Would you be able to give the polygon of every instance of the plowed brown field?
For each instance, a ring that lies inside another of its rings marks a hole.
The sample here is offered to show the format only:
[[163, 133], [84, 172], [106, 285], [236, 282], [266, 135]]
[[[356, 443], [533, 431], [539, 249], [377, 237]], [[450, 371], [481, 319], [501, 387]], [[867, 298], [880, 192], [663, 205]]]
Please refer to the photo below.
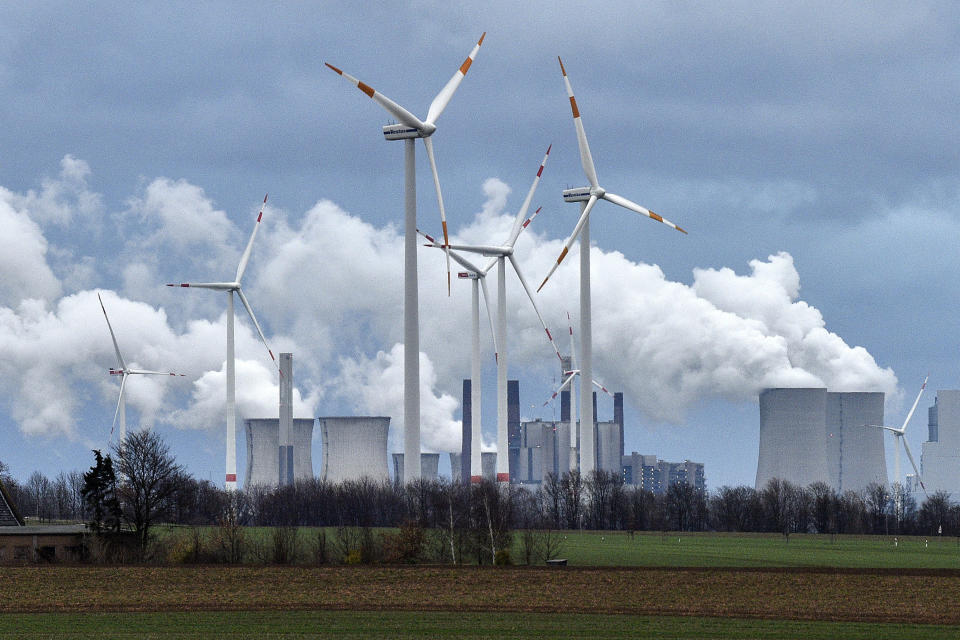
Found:
[[330, 567], [225, 567], [221, 566], [151, 567], [0, 567], [0, 612], [52, 612], [230, 610], [399, 610], [603, 613], [748, 617], [779, 619], [960, 624], [960, 571], [944, 570], [734, 569], [564, 568]]

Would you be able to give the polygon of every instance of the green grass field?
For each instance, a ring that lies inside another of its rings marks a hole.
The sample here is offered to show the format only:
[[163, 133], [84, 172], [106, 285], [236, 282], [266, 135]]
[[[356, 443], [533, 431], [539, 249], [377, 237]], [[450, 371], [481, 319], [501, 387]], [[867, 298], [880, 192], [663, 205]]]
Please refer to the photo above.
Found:
[[[633, 536], [622, 532], [562, 532], [563, 545], [558, 555], [574, 566], [729, 567], [805, 567], [939, 569], [960, 569], [960, 545], [957, 538], [899, 537], [895, 546], [893, 536], [859, 536], [791, 535], [788, 539], [776, 534], [672, 533], [638, 533]], [[515, 542], [514, 558], [519, 556]]]
[[729, 618], [538, 613], [382, 612], [307, 611], [240, 611], [235, 612], [55, 614], [13, 614], [0, 617], [0, 637], [22, 639], [111, 637], [166, 638], [253, 637], [278, 638], [334, 638], [347, 640], [357, 638], [550, 638], [569, 637], [612, 638], [649, 637], [687, 639], [734, 639], [751, 638], [771, 640], [802, 638], [809, 640], [830, 640], [841, 638], [860, 640], [943, 640], [959, 637], [960, 627], [926, 625], [760, 620]]
[[[708, 533], [637, 533], [632, 536], [624, 532], [561, 531], [550, 534], [562, 542], [557, 557], [566, 558], [571, 566], [726, 567], [826, 567], [853, 568], [960, 569], [960, 538], [897, 537], [896, 545], [893, 536], [842, 536], [795, 534], [786, 539], [780, 534]], [[304, 527], [298, 530], [298, 563], [309, 564], [313, 561], [313, 546], [320, 528]], [[270, 528], [251, 527], [245, 531], [248, 548], [269, 547]], [[158, 535], [170, 544], [171, 538], [192, 535], [189, 528], [158, 527]], [[514, 535], [512, 554], [515, 563], [522, 563], [520, 532]], [[336, 535], [336, 528], [326, 528], [327, 540], [330, 545]], [[214, 530], [208, 527], [203, 533], [209, 537]]]

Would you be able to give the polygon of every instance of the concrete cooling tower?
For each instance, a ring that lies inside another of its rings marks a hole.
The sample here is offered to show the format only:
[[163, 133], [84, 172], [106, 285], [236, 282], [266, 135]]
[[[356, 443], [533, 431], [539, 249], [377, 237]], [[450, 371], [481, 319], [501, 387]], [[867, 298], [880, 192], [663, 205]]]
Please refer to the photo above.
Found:
[[884, 431], [868, 425], [884, 425], [884, 394], [879, 392], [846, 392], [842, 393], [828, 392], [827, 397], [826, 435], [827, 463], [831, 486], [841, 492], [849, 490], [862, 491], [871, 483], [887, 484], [887, 478], [884, 445]]
[[829, 484], [825, 438], [827, 407], [827, 390], [823, 388], [779, 388], [762, 390], [759, 398], [760, 416], [760, 432], [758, 466], [755, 487], [762, 490], [771, 479], [778, 478], [802, 486], [821, 481]]
[[332, 482], [338, 482], [366, 477], [376, 481], [388, 480], [387, 443], [390, 417], [319, 417], [322, 434], [322, 464], [321, 479]]
[[[245, 486], [261, 485], [275, 487], [280, 483], [279, 436], [279, 418], [249, 419], [245, 421], [247, 460]], [[314, 419], [293, 419], [292, 448], [292, 459], [293, 481], [313, 478], [312, 455], [312, 439]]]
[[[440, 454], [438, 453], [421, 453], [421, 478], [425, 480], [437, 480]], [[404, 478], [404, 453], [393, 453], [392, 457], [394, 468], [394, 480]]]
[[815, 482], [824, 482], [837, 491], [862, 491], [871, 483], [887, 484], [887, 477], [882, 430], [870, 426], [884, 423], [884, 394], [880, 392], [829, 392], [825, 389], [812, 388], [788, 389], [765, 389], [760, 395], [760, 439], [756, 488], [761, 489], [774, 477], [804, 487]]

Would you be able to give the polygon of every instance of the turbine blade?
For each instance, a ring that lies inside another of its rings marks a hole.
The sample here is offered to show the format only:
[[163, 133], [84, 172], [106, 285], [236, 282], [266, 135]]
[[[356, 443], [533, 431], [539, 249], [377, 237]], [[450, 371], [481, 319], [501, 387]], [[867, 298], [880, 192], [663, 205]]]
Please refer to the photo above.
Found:
[[922, 477], [913, 457], [905, 437], [901, 437], [907, 456], [916, 474], [919, 481], [924, 492], [925, 496], [928, 496], [925, 486], [922, 480]]
[[477, 266], [462, 255], [451, 248], [450, 252], [450, 256], [459, 264], [470, 271], [476, 274], [480, 275], [480, 270]]
[[257, 217], [255, 225], [238, 267], [236, 274], [235, 281], [239, 283], [241, 280], [247, 266], [252, 250], [253, 243], [261, 222], [263, 213], [267, 200], [267, 194], [265, 196]]
[[522, 230], [528, 221], [524, 223], [525, 217], [537, 188], [546, 163], [552, 148], [552, 143], [548, 148], [536, 174], [526, 197], [515, 219], [511, 233], [507, 242], [507, 246], [513, 247], [516, 240]]
[[325, 63], [327, 67], [345, 78], [369, 97], [382, 106], [385, 110], [402, 123], [408, 126], [422, 130], [427, 128], [426, 124], [406, 109], [356, 78], [348, 74], [328, 63]]
[[570, 340], [571, 358], [571, 369], [577, 369], [576, 360], [576, 352], [573, 328], [572, 327], [572, 322], [569, 311], [567, 311], [568, 324], [569, 336]]
[[558, 56], [573, 115], [575, 127], [577, 135], [582, 167], [592, 187], [598, 187], [599, 185], [594, 163], [592, 158], [577, 104], [574, 96], [572, 88], [561, 59]]
[[99, 292], [98, 293], [98, 298], [111, 336], [120, 369], [122, 370], [126, 370], [126, 366], [123, 359], [113, 330]]
[[431, 137], [425, 137], [423, 141], [429, 160], [431, 168], [440, 211], [441, 221], [444, 237], [444, 248], [446, 255], [448, 297], [451, 293], [451, 284], [450, 253], [448, 232], [444, 206], [432, 142]]
[[551, 269], [537, 290], [539, 292], [561, 263], [576, 240], [581, 230], [597, 200], [596, 195], [591, 196], [578, 221], [572, 233], [565, 243], [564, 247], [556, 263]]
[[538, 207], [538, 209], [528, 218], [522, 223], [521, 228], [521, 232], [528, 227], [530, 223], [541, 213], [542, 207]]
[[127, 374], [123, 373], [121, 381], [121, 385], [114, 417], [110, 432], [110, 437], [112, 438], [118, 417], [120, 408], [123, 400], [123, 396], [125, 388], [125, 383], [127, 378]]
[[523, 275], [520, 269], [517, 261], [513, 254], [509, 254], [509, 258], [510, 262], [527, 295], [552, 347], [553, 347], [558, 358], [562, 361], [562, 357], [550, 331], [543, 319], [529, 285]]
[[621, 196], [607, 192], [602, 197], [607, 201], [648, 217], [675, 229], [687, 235], [687, 233], [684, 229], [665, 219], [661, 216]]
[[260, 326], [246, 297], [239, 287], [236, 291], [243, 305], [247, 311], [250, 318], [254, 325], [261, 340], [278, 370], [279, 372], [279, 367], [275, 357], [267, 342]]
[[570, 373], [566, 378], [562, 384], [556, 389], [548, 400], [544, 402], [543, 406], [546, 406], [554, 400], [555, 400], [557, 396], [571, 384], [576, 374]]
[[143, 370], [128, 370], [127, 373], [131, 375], [157, 375], [166, 376], [183, 377], [186, 375], [173, 372], [165, 371]]
[[921, 397], [925, 389], [929, 375], [926, 376], [921, 388], [921, 389], [916, 398], [914, 403], [905, 420], [901, 428], [900, 432], [904, 432], [914, 412], [917, 407]]
[[436, 239], [429, 235], [425, 233], [418, 228], [416, 232], [424, 238], [431, 244], [426, 246], [438, 246]]
[[613, 394], [602, 385], [601, 383], [594, 379], [595, 380], [592, 380], [593, 385], [600, 389], [602, 391], [609, 396], [613, 397], [614, 394]]
[[432, 102], [429, 108], [426, 122], [433, 125], [447, 106], [456, 90], [459, 86], [473, 62], [482, 44], [486, 32], [484, 32], [466, 59], [443, 88], [437, 95]]
[[479, 278], [484, 301], [493, 340], [495, 355], [495, 361], [498, 361], [499, 347], [497, 339], [497, 334], [495, 330], [489, 293], [486, 281], [485, 274]]

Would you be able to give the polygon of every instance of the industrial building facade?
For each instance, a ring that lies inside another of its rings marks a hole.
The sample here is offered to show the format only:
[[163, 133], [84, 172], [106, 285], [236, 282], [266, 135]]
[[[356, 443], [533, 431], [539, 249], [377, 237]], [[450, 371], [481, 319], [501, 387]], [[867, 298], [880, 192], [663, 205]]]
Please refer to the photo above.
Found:
[[688, 460], [681, 462], [669, 462], [659, 459], [654, 455], [645, 455], [634, 452], [622, 457], [622, 476], [625, 484], [637, 486], [658, 495], [666, 493], [669, 487], [675, 484], [684, 483], [691, 485], [700, 492], [706, 492], [706, 485], [703, 463], [692, 462]]
[[804, 487], [816, 482], [823, 482], [838, 491], [862, 491], [871, 483], [887, 484], [887, 477], [882, 430], [869, 425], [882, 425], [884, 416], [884, 394], [879, 392], [829, 392], [824, 388], [775, 388], [762, 391], [759, 398], [760, 416], [760, 436], [756, 488], [761, 489], [774, 477]]
[[[575, 460], [576, 450], [571, 457], [570, 436], [571, 422], [569, 392], [561, 392], [561, 421], [534, 420], [520, 424], [515, 448], [511, 451], [511, 460], [517, 461], [511, 468], [511, 482], [525, 484], [540, 483], [550, 472], [559, 477], [570, 470], [571, 459]], [[614, 396], [614, 419], [609, 421], [595, 421], [595, 449], [597, 457], [597, 469], [619, 474], [624, 448], [623, 394], [618, 392]], [[577, 452], [579, 449], [580, 435], [579, 420], [576, 424]], [[597, 393], [592, 394], [594, 406], [594, 415], [597, 416]]]

